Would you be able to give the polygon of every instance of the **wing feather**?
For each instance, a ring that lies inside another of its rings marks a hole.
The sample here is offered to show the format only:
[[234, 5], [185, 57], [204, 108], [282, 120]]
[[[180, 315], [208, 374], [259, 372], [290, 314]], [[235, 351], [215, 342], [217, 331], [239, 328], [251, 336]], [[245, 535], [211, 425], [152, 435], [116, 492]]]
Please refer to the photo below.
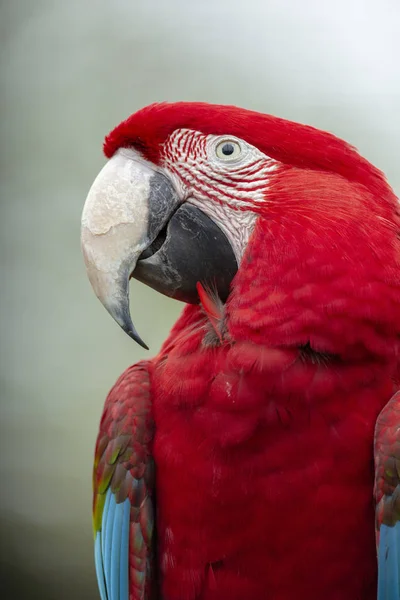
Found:
[[93, 518], [96, 573], [101, 600], [149, 600], [154, 590], [154, 563], [153, 470], [151, 447], [153, 430], [148, 363], [141, 362], [127, 370], [117, 382], [107, 397], [101, 421], [99, 435], [97, 440], [93, 476]]
[[100, 532], [97, 532], [95, 540], [95, 561], [96, 573], [98, 584], [101, 600], [107, 600], [106, 586], [105, 582], [104, 573], [104, 568], [102, 555], [101, 542], [101, 537]]
[[378, 557], [378, 600], [400, 600], [400, 594], [400, 392], [397, 392], [379, 415], [377, 422], [375, 434], [375, 486], [376, 516], [376, 533]]

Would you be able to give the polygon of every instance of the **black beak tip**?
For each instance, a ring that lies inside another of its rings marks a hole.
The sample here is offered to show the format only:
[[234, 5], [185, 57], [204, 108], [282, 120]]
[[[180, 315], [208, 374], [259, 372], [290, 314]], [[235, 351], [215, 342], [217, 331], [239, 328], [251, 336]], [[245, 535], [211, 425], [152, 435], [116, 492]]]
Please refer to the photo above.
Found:
[[121, 304], [112, 307], [111, 309], [106, 307], [108, 311], [116, 322], [121, 328], [124, 332], [144, 349], [149, 350], [149, 348], [139, 335], [131, 319], [129, 308], [129, 304], [128, 297], [126, 294], [126, 301]]
[[149, 347], [147, 345], [141, 338], [137, 332], [134, 327], [123, 327], [123, 329], [129, 336], [130, 337], [143, 348], [149, 351]]

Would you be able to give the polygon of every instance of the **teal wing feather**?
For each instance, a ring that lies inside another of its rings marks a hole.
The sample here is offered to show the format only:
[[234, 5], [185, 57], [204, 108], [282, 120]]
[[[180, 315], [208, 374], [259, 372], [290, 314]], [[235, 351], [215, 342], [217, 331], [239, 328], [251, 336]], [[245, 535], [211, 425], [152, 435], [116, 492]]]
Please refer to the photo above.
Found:
[[154, 597], [156, 584], [154, 556], [154, 467], [151, 451], [153, 432], [150, 383], [148, 363], [142, 362], [126, 370], [107, 396], [96, 446], [93, 476], [93, 519], [96, 573], [101, 600], [148, 600]]
[[377, 422], [375, 436], [375, 488], [376, 514], [376, 534], [378, 558], [378, 600], [400, 600], [400, 594], [400, 392], [397, 392], [379, 415]]

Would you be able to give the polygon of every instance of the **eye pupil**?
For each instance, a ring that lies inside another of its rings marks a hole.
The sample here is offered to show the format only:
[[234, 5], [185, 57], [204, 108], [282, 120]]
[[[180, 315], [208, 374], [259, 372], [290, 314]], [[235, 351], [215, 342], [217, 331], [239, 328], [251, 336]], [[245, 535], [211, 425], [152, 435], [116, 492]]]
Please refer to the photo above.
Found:
[[233, 154], [234, 152], [234, 146], [230, 143], [225, 143], [222, 147], [222, 152], [225, 156], [229, 156]]
[[234, 140], [230, 140], [229, 138], [224, 140], [220, 140], [214, 148], [214, 151], [218, 159], [228, 162], [236, 160], [240, 157], [242, 149], [240, 144]]

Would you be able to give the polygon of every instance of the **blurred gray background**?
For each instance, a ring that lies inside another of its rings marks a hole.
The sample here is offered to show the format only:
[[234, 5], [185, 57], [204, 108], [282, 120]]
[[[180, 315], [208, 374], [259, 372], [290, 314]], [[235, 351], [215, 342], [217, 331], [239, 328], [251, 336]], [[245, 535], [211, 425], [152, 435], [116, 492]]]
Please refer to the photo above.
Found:
[[[1, 389], [0, 474], [1, 599], [93, 600], [97, 597], [92, 556], [91, 509], [91, 474], [93, 449], [104, 398], [116, 378], [128, 365], [148, 355], [120, 331], [95, 298], [87, 282], [80, 250], [80, 215], [87, 191], [104, 161], [101, 151], [103, 136], [121, 120], [143, 105], [162, 100], [198, 100], [239, 105], [325, 128], [355, 144], [365, 156], [385, 171], [395, 190], [400, 194], [400, 0], [337, 0], [325, 3], [320, 0], [86, 0], [7, 0], [0, 3], [1, 172], [0, 181], [1, 215]], [[155, 354], [182, 307], [135, 282], [132, 286], [132, 309], [140, 333]]]

